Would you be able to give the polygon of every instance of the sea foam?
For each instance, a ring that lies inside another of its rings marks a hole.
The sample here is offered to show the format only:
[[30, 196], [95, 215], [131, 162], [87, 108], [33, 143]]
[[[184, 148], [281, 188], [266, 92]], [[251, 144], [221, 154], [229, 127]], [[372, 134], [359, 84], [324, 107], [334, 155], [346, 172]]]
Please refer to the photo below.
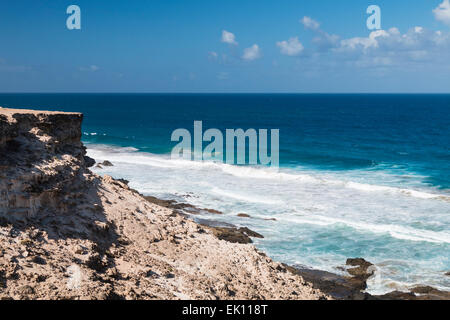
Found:
[[[287, 263], [298, 263], [329, 271], [336, 272], [335, 267], [343, 264], [348, 257], [361, 256], [376, 264], [381, 278], [371, 283], [369, 290], [376, 292], [389, 291], [392, 286], [404, 287], [415, 283], [410, 279], [427, 279], [424, 283], [450, 289], [450, 285], [441, 271], [450, 269], [448, 254], [450, 247], [450, 196], [446, 191], [433, 188], [422, 182], [424, 177], [406, 171], [407, 179], [397, 173], [393, 175], [387, 170], [327, 172], [300, 167], [275, 169], [266, 167], [237, 166], [209, 161], [199, 162], [171, 159], [169, 155], [159, 155], [141, 152], [136, 149], [94, 145], [88, 145], [88, 155], [99, 161], [110, 160], [115, 166], [101, 169], [95, 168], [96, 172], [130, 180], [130, 186], [146, 194], [191, 203], [198, 206], [220, 210], [224, 215], [214, 215], [213, 219], [240, 225], [244, 221], [235, 215], [244, 212], [251, 215], [254, 219], [245, 219], [245, 225], [263, 234], [265, 239], [254, 242], [273, 257]], [[392, 261], [385, 265], [377, 265], [384, 261]]]

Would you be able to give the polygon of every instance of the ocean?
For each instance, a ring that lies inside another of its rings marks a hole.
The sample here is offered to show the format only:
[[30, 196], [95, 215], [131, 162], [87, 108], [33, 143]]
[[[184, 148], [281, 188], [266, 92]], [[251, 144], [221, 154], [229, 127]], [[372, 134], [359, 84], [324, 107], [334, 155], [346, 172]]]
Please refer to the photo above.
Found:
[[[248, 227], [264, 235], [265, 239], [255, 239], [256, 246], [278, 261], [339, 273], [348, 257], [362, 257], [375, 264], [376, 274], [368, 281], [368, 292], [380, 294], [394, 290], [405, 290], [415, 285], [427, 285], [450, 291], [450, 277], [444, 274], [450, 271], [450, 95], [280, 94], [0, 94], [0, 106], [6, 107], [84, 112], [83, 141], [88, 149], [88, 155], [99, 161], [110, 160], [115, 166], [101, 169], [93, 168], [95, 172], [129, 180], [130, 186], [147, 195], [176, 200], [222, 211], [224, 215], [210, 215], [211, 219]], [[229, 165], [210, 161], [200, 162], [170, 159], [170, 153], [176, 142], [171, 142], [171, 134], [177, 127], [193, 131], [194, 120], [202, 120], [204, 129], [280, 129], [280, 168]], [[238, 212], [249, 214], [252, 218], [237, 217]]]

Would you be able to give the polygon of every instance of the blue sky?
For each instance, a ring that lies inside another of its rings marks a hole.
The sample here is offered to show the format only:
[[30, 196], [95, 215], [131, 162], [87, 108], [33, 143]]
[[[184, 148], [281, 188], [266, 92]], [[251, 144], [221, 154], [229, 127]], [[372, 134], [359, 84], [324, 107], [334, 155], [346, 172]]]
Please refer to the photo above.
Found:
[[[0, 92], [446, 92], [450, 92], [450, 2], [446, 0], [354, 0], [338, 1], [332, 0], [312, 1], [288, 0], [270, 1], [266, 0], [250, 1], [173, 0], [157, 1], [16, 0], [0, 2]], [[66, 7], [76, 3], [81, 9], [82, 30], [67, 30], [66, 25]], [[366, 8], [373, 3], [381, 8], [381, 30], [373, 32], [366, 27]]]

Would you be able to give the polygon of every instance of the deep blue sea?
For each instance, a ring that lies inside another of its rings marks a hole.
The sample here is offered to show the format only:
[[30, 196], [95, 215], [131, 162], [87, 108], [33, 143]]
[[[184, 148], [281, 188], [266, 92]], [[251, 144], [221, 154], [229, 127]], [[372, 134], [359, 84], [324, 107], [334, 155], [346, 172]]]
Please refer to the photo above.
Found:
[[[450, 95], [355, 95], [199, 94], [0, 94], [0, 106], [84, 112], [83, 139], [88, 148], [88, 154], [98, 160], [110, 160], [115, 166], [94, 171], [130, 180], [131, 186], [146, 194], [173, 199], [223, 211], [224, 215], [212, 217], [217, 220], [248, 226], [264, 235], [265, 239], [257, 240], [255, 244], [275, 259], [288, 263], [303, 265], [339, 273], [347, 258], [360, 256], [376, 264], [376, 276], [369, 280], [369, 291], [375, 293], [406, 289], [416, 284], [426, 284], [450, 291], [450, 277], [444, 275], [450, 268]], [[280, 170], [258, 166], [234, 166], [212, 162], [198, 162], [170, 159], [170, 152], [175, 143], [170, 140], [173, 130], [184, 127], [192, 132], [194, 120], [203, 120], [203, 129], [280, 129]], [[252, 219], [237, 218], [236, 213], [249, 213]]]

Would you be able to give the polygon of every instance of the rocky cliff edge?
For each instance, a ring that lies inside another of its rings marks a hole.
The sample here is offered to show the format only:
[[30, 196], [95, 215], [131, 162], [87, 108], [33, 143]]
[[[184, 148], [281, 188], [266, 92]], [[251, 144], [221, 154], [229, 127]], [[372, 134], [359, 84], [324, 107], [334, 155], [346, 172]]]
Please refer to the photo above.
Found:
[[147, 201], [136, 191], [129, 188], [127, 184], [107, 176], [101, 177], [87, 169], [95, 163], [85, 155], [85, 149], [80, 140], [83, 114], [9, 109], [0, 108], [0, 299], [324, 299], [328, 297], [304, 281], [302, 277], [291, 273], [281, 264], [273, 261], [250, 244], [237, 244], [218, 239], [209, 228], [201, 226], [172, 210]]

